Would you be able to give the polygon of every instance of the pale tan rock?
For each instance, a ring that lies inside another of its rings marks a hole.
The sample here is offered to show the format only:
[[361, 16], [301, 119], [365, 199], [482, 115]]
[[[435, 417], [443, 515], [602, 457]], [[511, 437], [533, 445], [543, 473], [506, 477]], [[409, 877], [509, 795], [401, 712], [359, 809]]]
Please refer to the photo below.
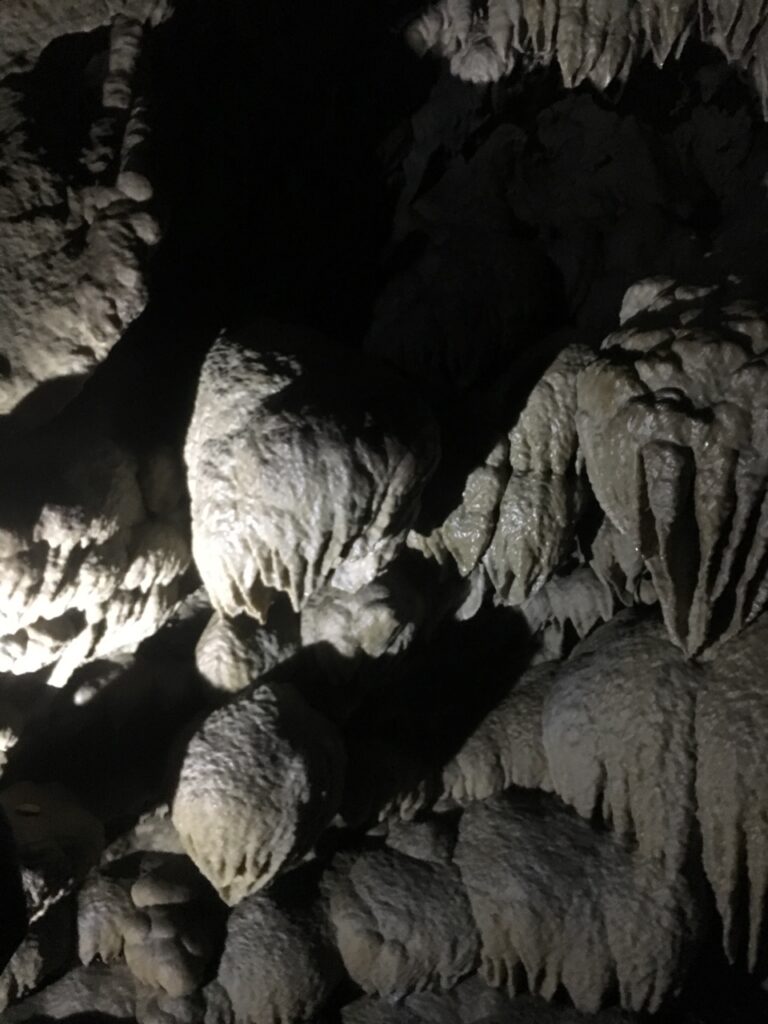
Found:
[[[406, 35], [410, 46], [418, 53], [432, 52], [450, 60], [451, 73], [467, 81], [481, 83], [497, 81], [519, 65], [558, 63], [565, 86], [573, 89], [587, 80], [604, 90], [616, 79], [625, 81], [634, 62], [650, 51], [656, 64], [661, 67], [671, 55], [678, 55], [696, 22], [699, 5], [693, 0], [667, 4], [659, 0], [513, 0], [491, 0], [481, 13], [459, 0], [439, 0], [409, 25]], [[717, 7], [717, 0], [710, 0], [709, 7]], [[713, 40], [717, 45], [720, 36], [713, 33]]]
[[293, 1024], [313, 1018], [330, 996], [343, 975], [340, 958], [332, 942], [328, 923], [314, 885], [303, 877], [300, 869], [279, 881], [266, 892], [253, 895], [239, 903], [228, 919], [226, 940], [218, 971], [218, 981], [229, 998], [237, 1024]]
[[723, 924], [723, 946], [730, 961], [744, 957], [751, 970], [761, 971], [765, 962], [764, 924], [768, 878], [768, 821], [763, 798], [768, 782], [768, 751], [766, 741], [768, 722], [768, 693], [765, 686], [765, 668], [768, 657], [768, 616], [764, 615], [739, 636], [721, 647], [707, 670], [697, 696], [695, 724], [697, 816], [701, 830], [703, 864], [716, 897]]
[[89, 967], [80, 967], [70, 971], [37, 993], [29, 996], [5, 1011], [4, 1020], [9, 1024], [40, 1020], [64, 1020], [87, 1012], [95, 1014], [100, 1013], [117, 1020], [128, 1020], [135, 1016], [136, 1001], [135, 980], [125, 966], [109, 966], [95, 964]]
[[145, 274], [150, 250], [159, 239], [159, 227], [149, 203], [152, 197], [146, 149], [150, 122], [137, 69], [148, 30], [144, 23], [156, 4], [141, 0], [102, 4], [86, 0], [47, 4], [8, 0], [0, 14], [0, 70], [34, 58], [50, 38], [102, 25], [111, 27], [104, 44], [93, 35], [93, 58], [85, 68], [75, 59], [67, 67], [74, 83], [82, 80], [82, 108], [93, 112], [89, 133], [78, 139], [73, 123], [72, 155], [52, 155], [41, 125], [46, 119], [33, 105], [54, 100], [35, 92], [34, 76], [40, 74], [56, 91], [55, 75], [47, 64], [26, 76], [14, 76], [0, 83], [0, 136], [3, 152], [0, 169], [0, 416], [10, 431], [43, 422], [74, 397], [146, 304], [148, 294]]
[[476, 975], [461, 982], [449, 992], [431, 992], [417, 993], [395, 1004], [383, 999], [364, 997], [345, 1006], [342, 1011], [343, 1024], [631, 1024], [639, 1019], [636, 1015], [615, 1009], [606, 1009], [597, 1014], [583, 1014], [567, 1004], [548, 1003], [536, 996], [520, 995], [511, 1000], [505, 993], [490, 988]]
[[759, 310], [729, 298], [726, 289], [685, 288], [663, 279], [650, 292], [644, 282], [630, 290], [625, 301], [625, 324], [603, 342], [602, 356], [579, 376], [577, 423], [589, 478], [598, 501], [617, 530], [636, 546], [651, 574], [670, 636], [687, 655], [699, 655], [740, 630], [760, 612], [768, 598], [764, 559], [768, 540], [768, 471], [765, 460], [768, 438], [764, 408], [768, 387], [768, 324]]
[[342, 743], [334, 726], [305, 703], [288, 683], [261, 686], [211, 714], [188, 744], [172, 810], [172, 820], [190, 857], [230, 906], [263, 888], [274, 876], [305, 854], [339, 808], [345, 759]]
[[[80, 664], [134, 646], [155, 632], [173, 610], [182, 595], [190, 556], [183, 487], [178, 465], [170, 455], [159, 452], [140, 460], [105, 438], [49, 430], [38, 448], [16, 448], [5, 467], [9, 489], [0, 507], [0, 670], [22, 675], [56, 663], [47, 681], [53, 686], [63, 686]], [[159, 495], [146, 470], [154, 461], [168, 496]]]
[[[520, 64], [559, 64], [565, 85], [573, 88], [588, 79], [599, 88], [606, 88], [614, 79], [625, 80], [633, 63], [650, 44], [644, 33], [646, 4], [592, 0], [574, 4], [566, 0], [490, 0], [485, 13], [479, 15], [458, 0], [442, 0], [428, 8], [407, 30], [408, 43], [419, 53], [430, 52], [449, 58], [451, 73], [465, 80], [478, 83], [497, 81]], [[691, 0], [675, 6], [676, 19], [667, 19], [664, 13], [653, 21], [655, 54], [661, 61], [690, 26], [696, 13]]]
[[589, 821], [597, 814], [618, 835], [636, 843], [639, 852], [674, 875], [681, 870], [688, 854], [695, 813], [693, 797], [696, 754], [692, 728], [698, 687], [702, 684], [701, 671], [690, 664], [668, 638], [662, 624], [653, 619], [638, 621], [631, 612], [622, 612], [579, 644], [555, 674], [543, 707], [543, 743], [554, 791]]
[[550, 1000], [562, 985], [578, 1009], [594, 1014], [610, 991], [616, 990], [622, 1008], [655, 1011], [680, 988], [698, 926], [693, 900], [683, 877], [671, 877], [655, 863], [632, 854], [608, 833], [594, 832], [588, 824], [549, 798], [500, 796], [467, 808], [461, 821], [456, 856], [482, 941], [482, 974], [489, 983], [506, 989], [512, 996], [523, 987]]
[[258, 681], [273, 668], [295, 655], [299, 649], [299, 624], [296, 615], [279, 614], [283, 609], [273, 608], [266, 623], [260, 624], [244, 614], [231, 619], [214, 611], [196, 646], [195, 657], [198, 673], [216, 690], [235, 693]]
[[499, 598], [505, 603], [519, 605], [539, 590], [570, 551], [584, 491], [575, 422], [577, 377], [582, 368], [594, 359], [590, 351], [580, 346], [568, 346], [555, 358], [530, 393], [513, 428], [491, 450], [483, 465], [469, 473], [460, 503], [431, 535], [423, 538], [412, 532], [408, 544], [442, 560], [447, 553], [452, 557], [462, 575], [469, 575], [481, 561]]
[[360, 658], [378, 659], [386, 655], [392, 657], [405, 651], [412, 643], [419, 625], [426, 619], [427, 611], [425, 599], [404, 576], [391, 571], [352, 594], [333, 588], [324, 589], [308, 602], [301, 615], [301, 637], [303, 645], [322, 645], [331, 648], [339, 658], [344, 659], [351, 665]]
[[477, 956], [477, 937], [467, 901], [456, 870], [450, 866], [414, 859], [391, 849], [340, 856], [326, 880], [330, 915], [345, 968], [351, 977], [364, 991], [393, 999], [428, 988], [449, 988], [475, 967]]
[[541, 657], [545, 660], [559, 659], [567, 654], [574, 641], [584, 639], [599, 625], [610, 620], [619, 606], [615, 596], [610, 587], [589, 565], [581, 565], [562, 575], [556, 575], [521, 606], [521, 610], [532, 632], [541, 643], [542, 653]]
[[78, 940], [80, 961], [87, 967], [97, 958], [105, 964], [124, 960], [139, 986], [163, 993], [172, 1000], [191, 996], [203, 982], [215, 952], [221, 917], [209, 886], [185, 855], [175, 854], [142, 853], [113, 862], [109, 867], [92, 873], [78, 896]]
[[171, 12], [172, 6], [169, 0], [79, 0], [63, 0], [59, 3], [42, 5], [32, 0], [7, 0], [2, 11], [0, 40], [0, 78], [11, 71], [19, 71], [35, 59], [45, 46], [56, 38], [69, 34], [90, 31], [109, 24], [118, 16], [127, 17], [142, 22], [150, 20], [156, 24]]
[[[530, 669], [521, 676], [473, 732], [454, 757], [443, 769], [443, 791], [449, 803], [464, 805], [500, 793], [512, 786], [548, 790], [552, 788], [542, 737], [542, 712], [557, 669], [556, 663], [547, 662]], [[442, 806], [438, 800], [437, 810]]]
[[428, 411], [403, 381], [385, 367], [331, 347], [305, 329], [262, 320], [236, 337], [222, 336], [213, 346], [203, 366], [185, 450], [192, 507], [194, 559], [218, 612], [233, 617], [244, 612], [262, 621], [277, 592], [287, 593], [295, 610], [301, 610], [311, 596], [327, 583], [352, 593], [368, 583], [394, 558], [416, 513], [421, 491], [437, 459], [437, 433]]

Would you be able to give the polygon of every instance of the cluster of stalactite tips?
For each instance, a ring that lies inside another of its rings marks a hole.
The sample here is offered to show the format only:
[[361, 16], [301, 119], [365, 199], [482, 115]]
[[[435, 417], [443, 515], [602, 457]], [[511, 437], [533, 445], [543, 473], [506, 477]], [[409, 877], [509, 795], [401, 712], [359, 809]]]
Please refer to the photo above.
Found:
[[[760, 0], [443, 0], [424, 8], [266, 4], [251, 23], [247, 3], [198, 0], [0, 0], [0, 1020], [180, 1024], [624, 1024], [744, 1024], [768, 1017], [768, 932], [768, 269], [768, 2]], [[718, 986], [730, 986], [728, 1014], [707, 1005]], [[398, 70], [375, 91], [385, 64]]]

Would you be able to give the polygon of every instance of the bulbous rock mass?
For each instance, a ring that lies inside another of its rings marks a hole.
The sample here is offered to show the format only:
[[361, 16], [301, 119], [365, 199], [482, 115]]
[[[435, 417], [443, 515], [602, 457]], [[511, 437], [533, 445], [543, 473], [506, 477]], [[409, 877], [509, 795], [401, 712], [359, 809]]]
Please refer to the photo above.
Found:
[[233, 616], [245, 612], [262, 621], [277, 592], [287, 593], [295, 610], [300, 610], [312, 594], [328, 583], [353, 592], [370, 582], [393, 558], [418, 508], [419, 495], [437, 460], [436, 432], [426, 407], [395, 373], [355, 355], [333, 349], [319, 337], [295, 327], [264, 321], [235, 337], [224, 334], [212, 347], [203, 367], [185, 450], [192, 507], [194, 556], [213, 603], [222, 614]]

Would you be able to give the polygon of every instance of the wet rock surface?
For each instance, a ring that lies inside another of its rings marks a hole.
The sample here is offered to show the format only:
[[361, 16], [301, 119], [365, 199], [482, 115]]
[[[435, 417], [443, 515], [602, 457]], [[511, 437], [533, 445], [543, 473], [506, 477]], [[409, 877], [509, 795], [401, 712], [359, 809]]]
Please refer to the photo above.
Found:
[[71, 0], [46, 3], [0, 2], [0, 960], [2, 1021], [123, 1021], [130, 1024], [748, 1024], [766, 1017], [768, 538], [767, 16], [764, 3], [567, 0], [352, 4]]

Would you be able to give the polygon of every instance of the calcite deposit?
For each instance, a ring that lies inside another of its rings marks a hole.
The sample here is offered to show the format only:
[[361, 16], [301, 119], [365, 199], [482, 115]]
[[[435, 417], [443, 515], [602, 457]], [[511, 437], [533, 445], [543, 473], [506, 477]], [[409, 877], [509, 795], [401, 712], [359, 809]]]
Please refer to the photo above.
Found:
[[[373, 580], [393, 558], [418, 508], [418, 497], [437, 459], [437, 437], [428, 411], [406, 383], [381, 366], [336, 352], [320, 339], [291, 325], [263, 322], [235, 338], [221, 337], [206, 358], [185, 448], [193, 518], [193, 546], [197, 565], [218, 611], [232, 616], [244, 612], [262, 620], [276, 593], [285, 592], [297, 612], [328, 582], [352, 593]], [[393, 390], [402, 390], [400, 411], [387, 407]]]
[[[146, 271], [150, 251], [160, 237], [160, 228], [152, 203], [151, 167], [147, 152], [150, 123], [141, 69], [143, 48], [149, 45], [154, 4], [145, 2], [107, 5], [95, 3], [56, 5], [41, 5], [11, 0], [4, 11], [0, 63], [0, 139], [2, 143], [2, 182], [0, 186], [0, 415], [9, 427], [43, 420], [75, 394], [146, 305], [148, 294]], [[87, 42], [68, 60], [55, 52], [58, 39], [68, 33], [88, 31]]]
[[764, 0], [425, 0], [302, 4], [271, 0], [0, 0], [0, 1021], [7, 1024], [755, 1024], [768, 1016], [768, 7]]

